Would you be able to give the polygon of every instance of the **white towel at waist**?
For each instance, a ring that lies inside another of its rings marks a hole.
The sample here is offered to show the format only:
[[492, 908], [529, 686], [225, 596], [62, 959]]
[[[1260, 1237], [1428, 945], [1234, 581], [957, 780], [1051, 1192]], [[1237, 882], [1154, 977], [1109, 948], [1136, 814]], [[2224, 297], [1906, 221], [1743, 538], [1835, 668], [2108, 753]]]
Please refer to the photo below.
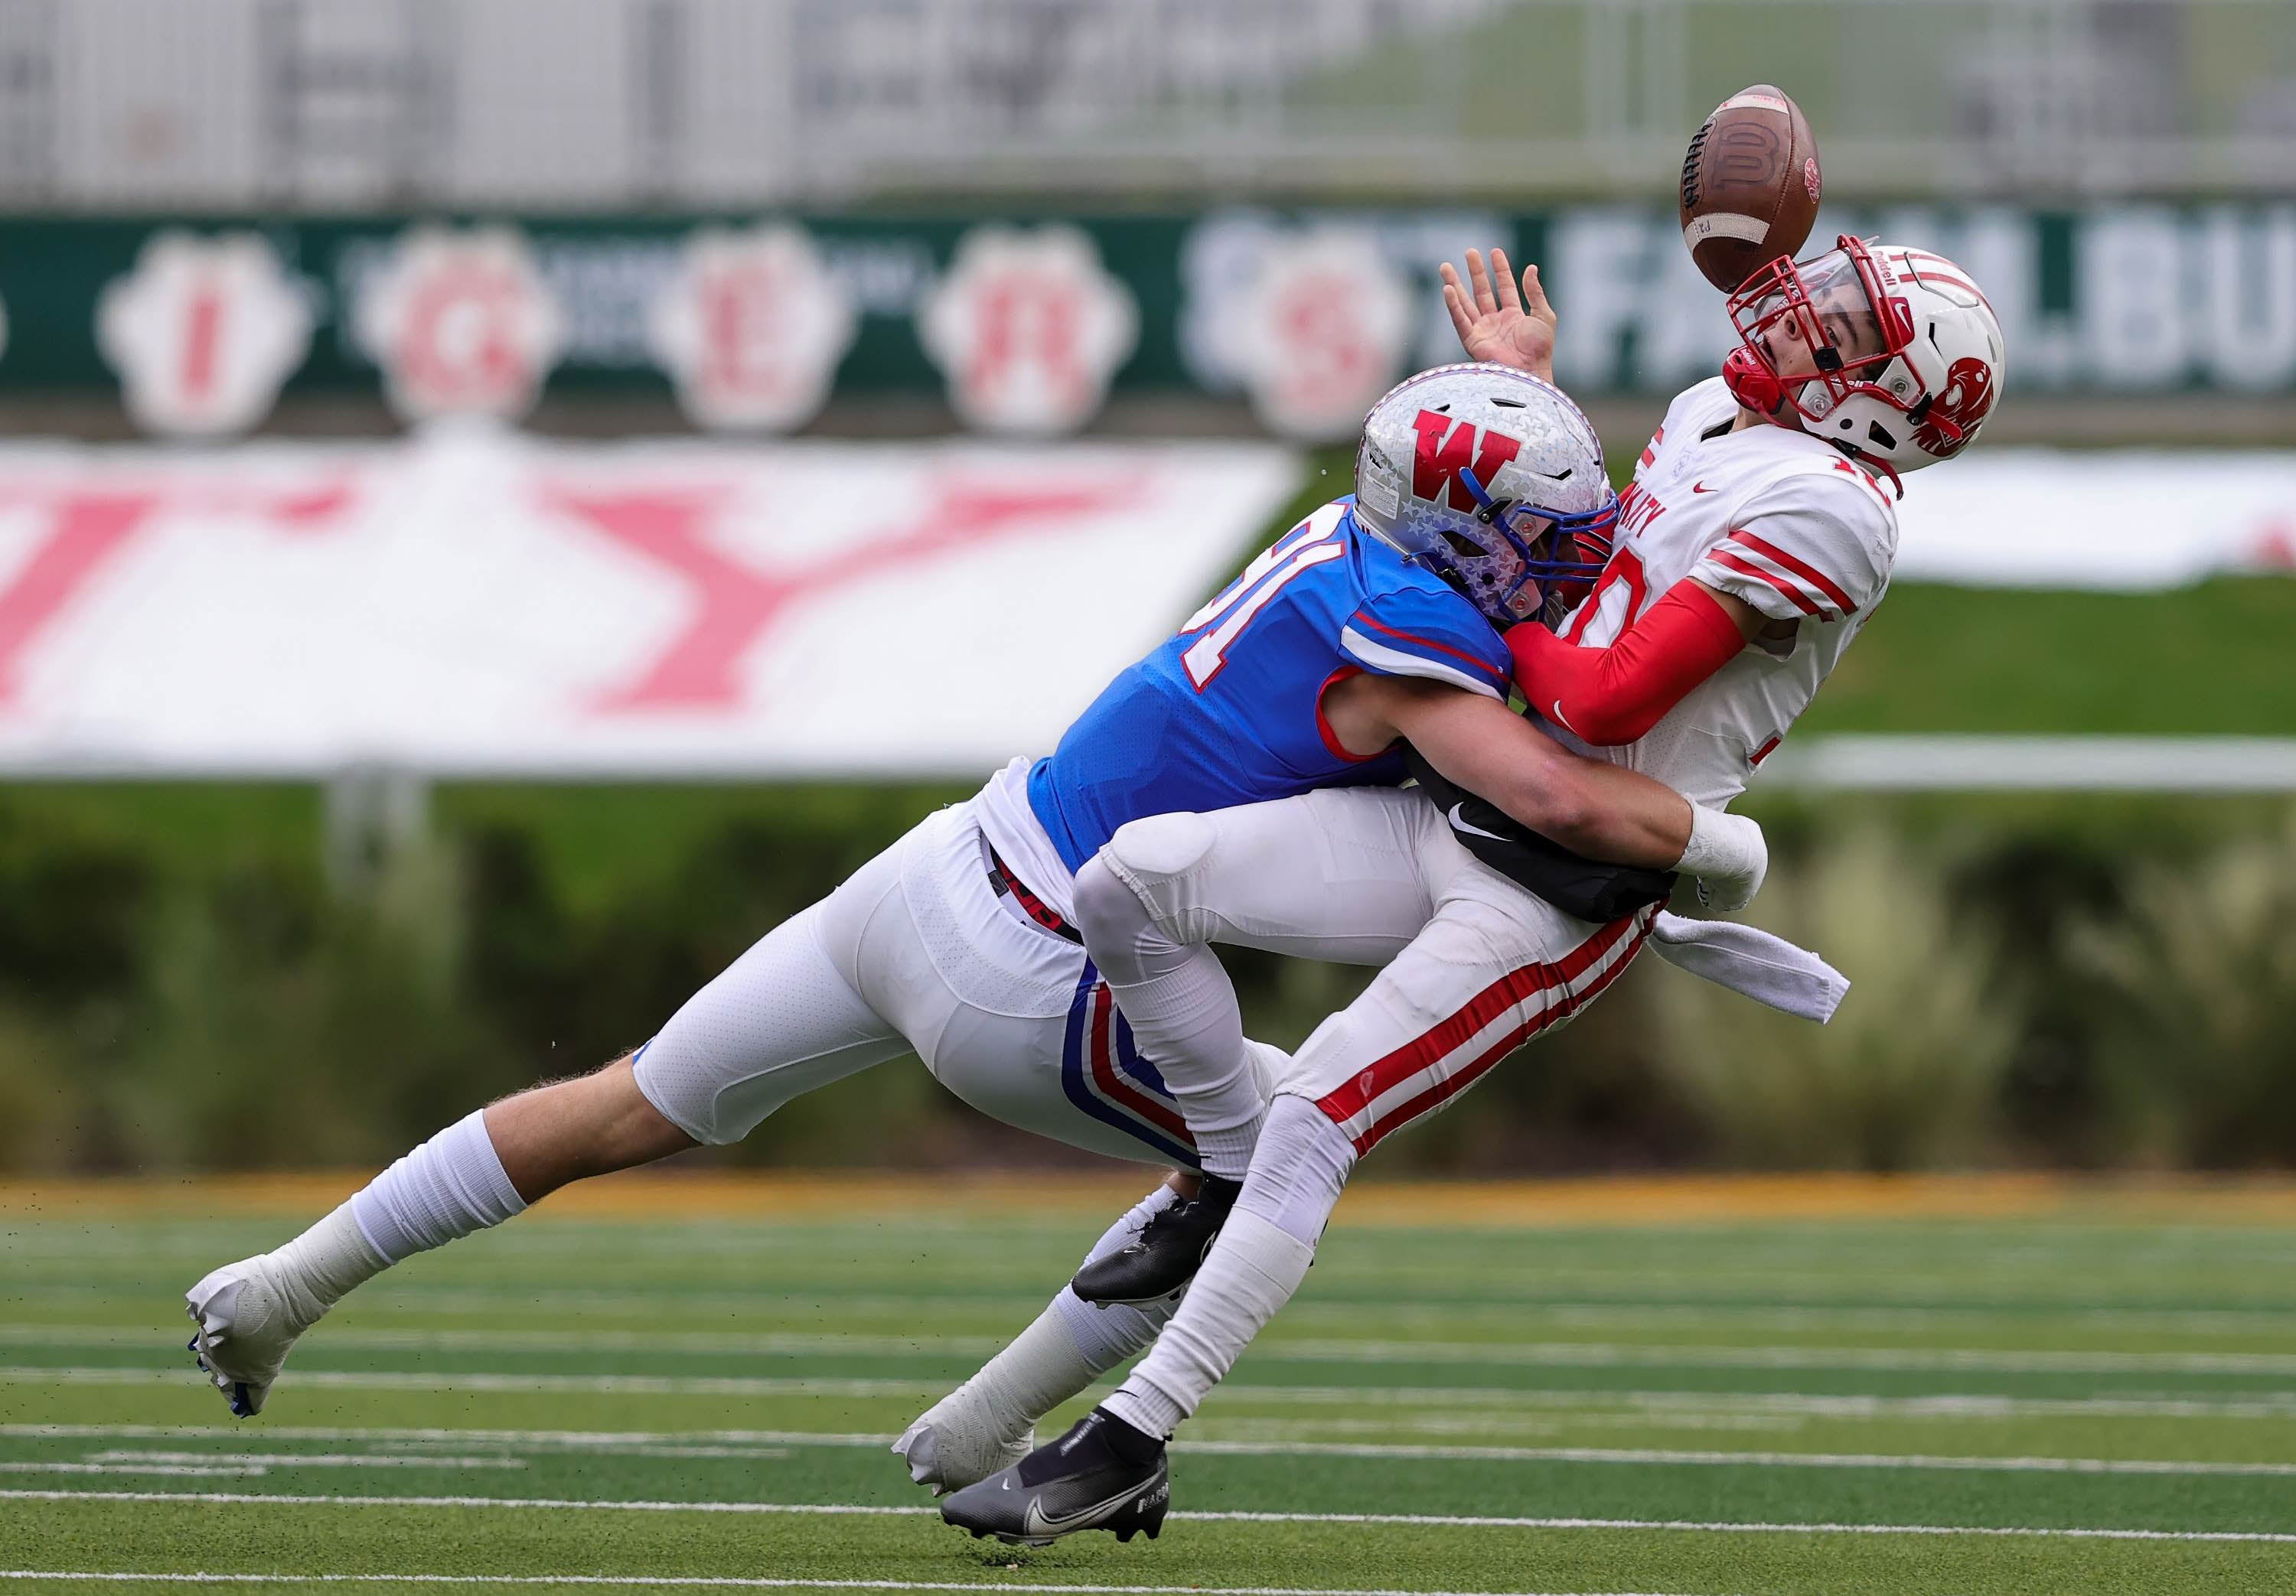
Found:
[[1776, 936], [1734, 921], [1690, 918], [1662, 911], [1654, 918], [1651, 939], [1653, 951], [1669, 962], [1773, 1008], [1823, 1024], [1832, 1017], [1849, 987], [1849, 980], [1819, 956]]

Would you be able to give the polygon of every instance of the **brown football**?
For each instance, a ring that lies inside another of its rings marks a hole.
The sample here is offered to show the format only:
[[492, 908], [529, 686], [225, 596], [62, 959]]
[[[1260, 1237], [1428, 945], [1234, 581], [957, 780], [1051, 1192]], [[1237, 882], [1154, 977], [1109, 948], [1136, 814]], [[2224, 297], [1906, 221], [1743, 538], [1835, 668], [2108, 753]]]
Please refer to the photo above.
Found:
[[1703, 275], [1724, 292], [1733, 291], [1758, 269], [1781, 257], [1792, 258], [1800, 250], [1815, 221], [1821, 192], [1821, 175], [1814, 139], [1800, 107], [1773, 85], [1756, 85], [1729, 97], [1706, 120], [1691, 140], [1680, 174], [1679, 212], [1685, 242]]

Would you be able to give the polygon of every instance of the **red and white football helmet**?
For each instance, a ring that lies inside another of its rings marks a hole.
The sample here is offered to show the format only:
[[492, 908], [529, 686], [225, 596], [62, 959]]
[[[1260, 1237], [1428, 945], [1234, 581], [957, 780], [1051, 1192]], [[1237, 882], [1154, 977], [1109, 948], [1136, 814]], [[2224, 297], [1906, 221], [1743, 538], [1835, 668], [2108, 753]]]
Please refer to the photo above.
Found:
[[1934, 252], [1842, 236], [1832, 250], [1800, 262], [1776, 261], [1748, 280], [1727, 302], [1741, 343], [1724, 364], [1725, 381], [1742, 404], [1784, 424], [1795, 424], [1781, 413], [1789, 403], [1802, 430], [1898, 473], [1954, 456], [1972, 441], [2000, 394], [2006, 355], [1999, 323], [1983, 294], [1962, 268]]

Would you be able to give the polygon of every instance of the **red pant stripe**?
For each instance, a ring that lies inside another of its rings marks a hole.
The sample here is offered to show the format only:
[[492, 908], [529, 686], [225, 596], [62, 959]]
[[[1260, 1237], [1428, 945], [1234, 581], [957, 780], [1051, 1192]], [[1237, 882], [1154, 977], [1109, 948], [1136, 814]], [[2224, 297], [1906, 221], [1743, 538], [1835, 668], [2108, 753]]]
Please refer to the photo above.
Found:
[[1132, 1085], [1115, 1063], [1112, 1042], [1113, 1004], [1111, 989], [1103, 983], [1096, 986], [1092, 995], [1091, 1037], [1087, 1054], [1093, 1078], [1103, 1095], [1119, 1106], [1160, 1127], [1190, 1146], [1194, 1144], [1180, 1114]]
[[1595, 962], [1635, 925], [1633, 917], [1611, 922], [1555, 964], [1529, 964], [1510, 972], [1475, 995], [1464, 1008], [1408, 1043], [1365, 1068], [1319, 1101], [1327, 1114], [1340, 1122], [1351, 1117], [1397, 1084], [1460, 1048], [1505, 1011], [1542, 989], [1567, 983]]
[[1380, 1117], [1375, 1123], [1352, 1139], [1359, 1156], [1367, 1153], [1385, 1136], [1468, 1089], [1484, 1073], [1541, 1032], [1569, 1019], [1602, 993], [1631, 962], [1647, 935], [1647, 929], [1638, 930], [1623, 955], [1584, 991], [1573, 996], [1566, 992], [1503, 1036], [1461, 1069], [1431, 1084], [1427, 1089]]

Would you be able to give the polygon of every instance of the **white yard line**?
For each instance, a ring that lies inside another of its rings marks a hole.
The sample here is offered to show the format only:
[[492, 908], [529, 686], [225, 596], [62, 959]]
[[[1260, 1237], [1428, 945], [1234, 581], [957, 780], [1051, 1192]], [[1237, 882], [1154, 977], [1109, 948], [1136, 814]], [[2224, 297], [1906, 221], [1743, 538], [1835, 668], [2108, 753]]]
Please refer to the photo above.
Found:
[[[2051, 1416], [2296, 1419], [2296, 1392], [2261, 1392], [2237, 1398], [2141, 1397], [2034, 1398], [1960, 1393], [1906, 1396], [1762, 1392], [1739, 1393], [1387, 1386], [1281, 1386], [1244, 1382], [1221, 1387], [1231, 1404], [1261, 1405], [1457, 1408], [1525, 1407], [1544, 1410], [1628, 1407], [1655, 1412], [1785, 1412], [1832, 1418], [1996, 1418]], [[755, 1377], [685, 1377], [298, 1371], [291, 1382], [308, 1388], [756, 1397], [786, 1396], [935, 1399], [946, 1393], [946, 1381]], [[202, 1384], [193, 1369], [50, 1367], [0, 1366], [0, 1383], [67, 1385]]]
[[1870, 1348], [1815, 1346], [1746, 1347], [1625, 1343], [1518, 1343], [1511, 1345], [1336, 1339], [1273, 1342], [1255, 1351], [1263, 1358], [1376, 1363], [1432, 1363], [1531, 1366], [1736, 1368], [2092, 1373], [2153, 1373], [2296, 1375], [2296, 1355], [2254, 1353], [2192, 1353], [2016, 1351], [1961, 1348]]
[[[1603, 1342], [1472, 1342], [1306, 1338], [1271, 1340], [1254, 1347], [1255, 1362], [1480, 1364], [1535, 1367], [1678, 1367], [2073, 1373], [2160, 1373], [2296, 1376], [2296, 1354], [2243, 1352], [2025, 1351], [1965, 1348], [1885, 1348], [1822, 1346], [1770, 1347]], [[999, 1337], [545, 1330], [328, 1330], [326, 1344], [342, 1350], [419, 1350], [463, 1348], [505, 1352], [636, 1351], [705, 1355], [798, 1355], [840, 1353], [863, 1356], [976, 1355], [996, 1352], [1005, 1342]], [[155, 1332], [111, 1325], [0, 1326], [0, 1344], [42, 1346], [148, 1346]]]
[[[1557, 1462], [1636, 1466], [1755, 1467], [2151, 1476], [2296, 1477], [2296, 1462], [1822, 1453], [1285, 1441], [1180, 1440], [1172, 1450], [1203, 1455], [1347, 1457], [1382, 1460]], [[537, 1451], [566, 1450], [611, 1455], [742, 1459], [771, 1458], [800, 1448], [877, 1449], [890, 1446], [892, 1434], [745, 1430], [687, 1432], [275, 1427], [262, 1434], [284, 1441], [364, 1439], [383, 1444], [499, 1445]], [[362, 1454], [246, 1453], [119, 1450], [91, 1454], [91, 1462], [260, 1466], [521, 1467], [516, 1458], [439, 1457], [420, 1453]], [[152, 1439], [210, 1436], [246, 1440], [249, 1432], [218, 1426], [58, 1425], [0, 1424], [0, 1437]], [[62, 1471], [95, 1471], [82, 1465], [55, 1465]]]
[[2245, 1335], [2276, 1334], [2285, 1327], [2288, 1310], [2276, 1306], [2197, 1310], [2003, 1305], [1942, 1306], [1886, 1306], [1556, 1302], [1521, 1309], [1522, 1318], [1549, 1317], [1564, 1323], [1584, 1325], [1652, 1323], [1685, 1324], [1705, 1330], [1725, 1322], [1749, 1328], [1803, 1330], [1819, 1327], [1891, 1330], [2011, 1319], [2031, 1320], [2160, 1333]]
[[[2291, 1308], [2278, 1301], [2202, 1310], [2103, 1305], [2093, 1303], [1972, 1302], [1945, 1307], [1913, 1303], [1833, 1305], [1719, 1300], [1710, 1303], [1597, 1301], [1526, 1296], [1517, 1300], [1436, 1303], [1442, 1313], [1502, 1316], [1512, 1325], [1547, 1316], [1593, 1322], [1676, 1322], [1702, 1326], [1724, 1318], [1786, 1327], [1841, 1323], [1881, 1327], [1976, 1319], [2063, 1321], [2128, 1329], [2237, 1334], [2284, 1331]], [[373, 1311], [406, 1314], [512, 1314], [523, 1317], [540, 1312], [624, 1313], [651, 1320], [664, 1288], [499, 1290], [402, 1283], [388, 1278], [364, 1289], [358, 1300]], [[840, 1309], [910, 1325], [925, 1314], [970, 1313], [1007, 1317], [1007, 1311], [1041, 1309], [1044, 1294], [1026, 1289], [939, 1297], [927, 1292], [906, 1297], [858, 1295], [835, 1298]], [[678, 1301], [688, 1307], [755, 1312], [782, 1304], [813, 1316], [824, 1303], [819, 1292], [762, 1287], [756, 1289], [676, 1290]], [[127, 1303], [148, 1306], [148, 1290], [138, 1285], [105, 1286], [46, 1281], [12, 1285], [7, 1297], [17, 1304]], [[1330, 1322], [1345, 1329], [1379, 1314], [1426, 1314], [1427, 1303], [1326, 1300], [1295, 1305], [1288, 1320], [1297, 1327]], [[1813, 1292], [1839, 1282], [1811, 1278]]]
[[[1720, 1521], [1381, 1513], [1174, 1511], [1174, 1520], [1562, 1530], [1645, 1530], [1730, 1534], [1840, 1535], [1935, 1537], [1990, 1537], [2296, 1544], [2296, 1533], [2117, 1528]], [[438, 1508], [583, 1512], [625, 1512], [850, 1517], [938, 1517], [939, 1509], [926, 1506], [695, 1501], [599, 1500], [465, 1496], [296, 1495], [211, 1492], [88, 1492], [61, 1490], [0, 1489], [0, 1500], [94, 1501], [126, 1502], [377, 1508]]]
[[1175, 1442], [1174, 1450], [1215, 1454], [1286, 1456], [1301, 1455], [1407, 1460], [1452, 1460], [1482, 1461], [1537, 1461], [1644, 1466], [1761, 1467], [2125, 1475], [2296, 1477], [2296, 1463], [2030, 1457], [1969, 1457], [1904, 1454], [1702, 1451], [1664, 1449], [1533, 1447], [1324, 1443], [1202, 1442]]
[[246, 1478], [264, 1476], [269, 1471], [264, 1467], [204, 1466], [160, 1463], [127, 1467], [83, 1462], [39, 1461], [0, 1462], [0, 1474], [78, 1475]]
[[[329, 1344], [349, 1350], [425, 1350], [458, 1347], [511, 1352], [629, 1351], [738, 1355], [799, 1355], [840, 1353], [861, 1355], [985, 1355], [1001, 1349], [1010, 1338], [993, 1336], [910, 1336], [791, 1332], [727, 1333], [627, 1330], [519, 1330], [340, 1329], [331, 1326], [325, 1335]], [[49, 1346], [135, 1346], [150, 1344], [156, 1335], [174, 1332], [112, 1325], [0, 1325], [0, 1345]]]
[[[793, 1377], [669, 1377], [631, 1375], [569, 1375], [468, 1372], [432, 1374], [406, 1371], [298, 1371], [292, 1378], [295, 1384], [316, 1388], [741, 1396], [813, 1395], [934, 1399], [947, 1393], [948, 1381]], [[20, 1365], [0, 1367], [0, 1384], [116, 1385], [206, 1383], [186, 1358], [185, 1369], [82, 1367], [45, 1368]]]
[[[599, 1576], [595, 1575], [508, 1576], [445, 1574], [318, 1574], [193, 1572], [163, 1574], [83, 1571], [0, 1570], [0, 1579], [177, 1584], [379, 1584], [701, 1588], [923, 1591], [1016, 1591], [1074, 1592], [1080, 1596], [1517, 1596], [1510, 1592], [1424, 1592], [1373, 1589], [1251, 1586], [1246, 1587], [1030, 1584], [1023, 1585], [981, 1582], [847, 1581], [740, 1576]], [[1574, 1596], [1639, 1596], [1636, 1593], [1570, 1593]]]
[[731, 1446], [813, 1445], [843, 1446], [890, 1445], [891, 1433], [819, 1432], [767, 1429], [723, 1429], [680, 1431], [613, 1431], [428, 1427], [297, 1426], [265, 1424], [255, 1430], [242, 1425], [166, 1425], [140, 1423], [56, 1424], [0, 1422], [0, 1437], [164, 1439], [177, 1437], [226, 1437], [243, 1444], [257, 1439], [381, 1442], [398, 1444], [501, 1445], [573, 1447], [689, 1443], [718, 1444]]

